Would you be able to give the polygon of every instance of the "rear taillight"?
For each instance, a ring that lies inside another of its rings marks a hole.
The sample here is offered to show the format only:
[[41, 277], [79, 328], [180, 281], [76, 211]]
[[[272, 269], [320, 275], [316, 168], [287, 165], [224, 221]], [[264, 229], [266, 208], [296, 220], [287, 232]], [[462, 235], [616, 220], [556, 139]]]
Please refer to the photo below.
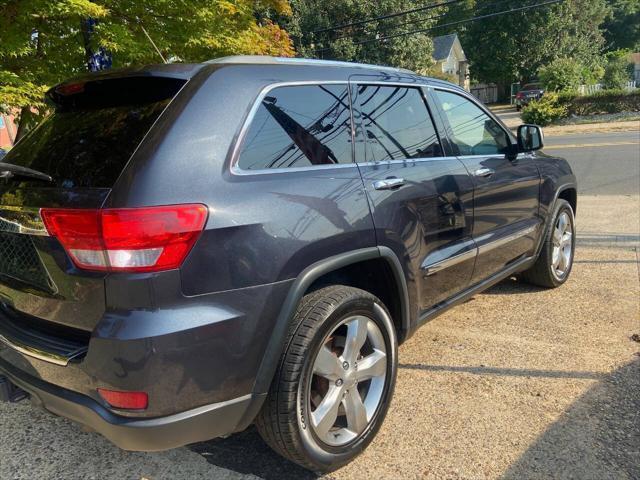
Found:
[[524, 94], [522, 92], [518, 92], [516, 95], [516, 98], [520, 99], [524, 98]]
[[206, 222], [208, 210], [206, 206], [197, 204], [121, 209], [88, 210], [68, 209], [41, 209], [41, 216], [50, 235], [58, 239], [78, 267], [83, 269], [107, 271], [152, 272], [177, 268], [181, 265], [202, 231]]

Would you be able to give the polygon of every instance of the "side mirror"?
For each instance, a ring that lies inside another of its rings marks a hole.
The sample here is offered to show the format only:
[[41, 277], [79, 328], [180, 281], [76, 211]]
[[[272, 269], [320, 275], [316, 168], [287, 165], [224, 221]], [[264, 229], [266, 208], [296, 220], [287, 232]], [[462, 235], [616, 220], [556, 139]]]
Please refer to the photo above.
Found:
[[544, 147], [544, 136], [541, 127], [535, 125], [525, 124], [518, 127], [517, 134], [518, 148], [519, 152], [529, 152], [539, 150]]

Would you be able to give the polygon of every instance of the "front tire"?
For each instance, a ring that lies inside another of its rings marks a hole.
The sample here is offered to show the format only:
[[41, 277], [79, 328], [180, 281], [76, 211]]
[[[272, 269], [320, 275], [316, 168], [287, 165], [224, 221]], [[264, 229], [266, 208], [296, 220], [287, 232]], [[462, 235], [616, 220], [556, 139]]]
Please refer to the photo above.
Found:
[[552, 223], [546, 234], [540, 254], [535, 264], [521, 275], [522, 279], [532, 284], [544, 287], [555, 288], [565, 283], [571, 273], [575, 249], [575, 221], [573, 209], [569, 203], [562, 199], [558, 199], [555, 206]]
[[267, 444], [284, 457], [312, 471], [327, 472], [343, 466], [362, 452], [373, 439], [384, 419], [393, 393], [397, 371], [397, 340], [394, 325], [383, 303], [374, 296], [360, 289], [338, 285], [320, 289], [307, 295], [302, 299], [292, 324], [286, 347], [266, 401], [256, 421], [257, 429]]

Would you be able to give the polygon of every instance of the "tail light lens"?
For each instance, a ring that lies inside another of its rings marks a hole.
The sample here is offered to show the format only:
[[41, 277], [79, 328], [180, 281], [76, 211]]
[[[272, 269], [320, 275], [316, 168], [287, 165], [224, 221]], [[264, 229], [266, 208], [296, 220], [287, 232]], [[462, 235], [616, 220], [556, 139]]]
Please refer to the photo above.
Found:
[[85, 210], [69, 209], [41, 209], [41, 216], [49, 233], [59, 240], [78, 268], [104, 271], [153, 272], [177, 268], [181, 265], [201, 233], [206, 222], [208, 211], [206, 206], [199, 204], [178, 205], [125, 209]]

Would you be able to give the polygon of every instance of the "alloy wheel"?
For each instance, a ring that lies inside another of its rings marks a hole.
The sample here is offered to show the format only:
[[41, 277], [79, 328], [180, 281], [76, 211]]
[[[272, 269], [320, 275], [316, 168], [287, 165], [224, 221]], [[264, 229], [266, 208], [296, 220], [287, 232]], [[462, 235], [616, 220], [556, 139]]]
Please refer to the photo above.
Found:
[[314, 360], [311, 374], [308, 381], [309, 421], [310, 425], [317, 438], [327, 445], [339, 447], [351, 442], [359, 437], [364, 432], [376, 413], [382, 399], [387, 375], [387, 350], [383, 334], [377, 324], [366, 316], [358, 315], [348, 317], [335, 326], [325, 338]]
[[561, 279], [566, 275], [571, 265], [573, 249], [573, 226], [568, 213], [564, 210], [558, 217], [555, 224], [552, 239], [553, 244], [552, 257], [552, 270], [557, 279]]

